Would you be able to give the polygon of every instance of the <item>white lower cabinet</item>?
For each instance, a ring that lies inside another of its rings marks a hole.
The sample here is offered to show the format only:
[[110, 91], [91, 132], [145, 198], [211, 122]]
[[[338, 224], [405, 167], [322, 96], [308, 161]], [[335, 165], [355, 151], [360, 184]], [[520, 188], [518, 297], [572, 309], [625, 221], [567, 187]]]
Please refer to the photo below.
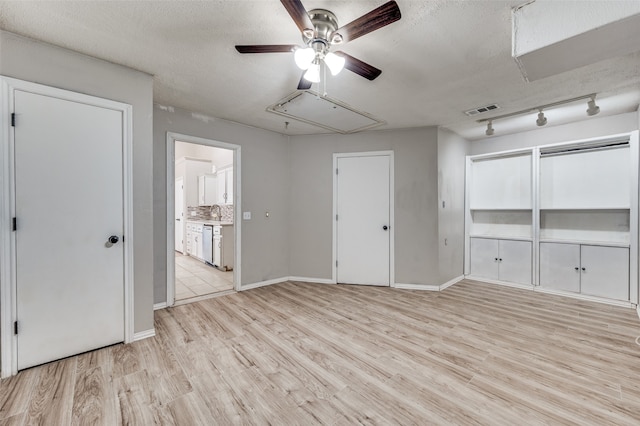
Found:
[[629, 249], [624, 247], [613, 247], [577, 244], [551, 243], [542, 242], [540, 246], [540, 286], [544, 288], [566, 291], [612, 299], [626, 301], [630, 299], [629, 288]]
[[532, 269], [531, 242], [527, 241], [508, 240], [485, 238], [470, 238], [470, 272], [473, 276], [521, 284], [532, 284]]

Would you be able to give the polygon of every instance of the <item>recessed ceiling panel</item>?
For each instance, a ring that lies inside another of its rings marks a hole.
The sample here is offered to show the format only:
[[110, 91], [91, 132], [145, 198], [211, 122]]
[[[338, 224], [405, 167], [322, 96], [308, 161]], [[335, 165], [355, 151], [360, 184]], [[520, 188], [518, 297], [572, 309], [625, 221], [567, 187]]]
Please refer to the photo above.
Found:
[[309, 90], [307, 91], [297, 91], [275, 104], [268, 107], [267, 111], [343, 134], [357, 132], [379, 126], [386, 123], [365, 112], [358, 111], [343, 103]]

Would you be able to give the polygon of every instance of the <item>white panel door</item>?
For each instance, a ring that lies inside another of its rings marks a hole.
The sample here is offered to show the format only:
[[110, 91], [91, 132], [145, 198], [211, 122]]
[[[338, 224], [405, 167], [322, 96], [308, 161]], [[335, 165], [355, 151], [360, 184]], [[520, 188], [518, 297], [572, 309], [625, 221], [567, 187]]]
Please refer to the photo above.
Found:
[[482, 238], [470, 238], [470, 267], [471, 275], [479, 277], [497, 280], [499, 277], [499, 259], [498, 255], [499, 251], [499, 240]]
[[[119, 342], [124, 341], [124, 267], [123, 226], [123, 121], [121, 112], [16, 90], [14, 104], [17, 120], [15, 131], [15, 205], [17, 221], [16, 253], [17, 316], [19, 332], [17, 336], [18, 370]], [[109, 236], [116, 236], [119, 240], [114, 245], [108, 242]]]
[[559, 290], [574, 292], [580, 292], [580, 246], [575, 244], [544, 243], [540, 243], [540, 286], [545, 288]]
[[381, 156], [339, 157], [337, 161], [338, 168], [337, 183], [337, 262], [337, 282], [342, 283], [389, 286], [390, 282], [390, 156], [380, 155]]
[[175, 250], [184, 254], [184, 194], [183, 179], [182, 177], [175, 180], [175, 198], [174, 202], [175, 220]]
[[629, 301], [629, 249], [620, 247], [608, 247], [583, 245], [581, 248], [581, 291], [585, 294], [626, 301]]
[[499, 245], [499, 279], [502, 281], [530, 285], [532, 282], [532, 243], [528, 241], [500, 240]]

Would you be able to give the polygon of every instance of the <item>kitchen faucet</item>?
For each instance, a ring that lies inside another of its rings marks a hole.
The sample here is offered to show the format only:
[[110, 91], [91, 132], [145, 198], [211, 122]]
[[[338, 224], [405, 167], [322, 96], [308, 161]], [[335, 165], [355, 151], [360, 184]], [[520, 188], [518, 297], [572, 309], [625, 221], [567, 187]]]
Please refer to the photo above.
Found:
[[212, 215], [214, 219], [220, 220], [221, 218], [221, 207], [218, 205], [212, 205], [210, 210], [210, 214]]

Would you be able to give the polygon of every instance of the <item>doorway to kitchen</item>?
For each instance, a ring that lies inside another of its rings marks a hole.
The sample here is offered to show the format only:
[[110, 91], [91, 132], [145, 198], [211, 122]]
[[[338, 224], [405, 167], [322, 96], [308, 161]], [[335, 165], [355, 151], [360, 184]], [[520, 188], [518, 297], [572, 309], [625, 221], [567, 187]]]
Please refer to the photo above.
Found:
[[239, 282], [239, 249], [238, 245], [239, 225], [237, 218], [239, 195], [239, 170], [240, 146], [211, 140], [169, 133], [167, 137], [167, 212], [168, 216], [167, 239], [167, 306], [189, 303], [234, 292]]

